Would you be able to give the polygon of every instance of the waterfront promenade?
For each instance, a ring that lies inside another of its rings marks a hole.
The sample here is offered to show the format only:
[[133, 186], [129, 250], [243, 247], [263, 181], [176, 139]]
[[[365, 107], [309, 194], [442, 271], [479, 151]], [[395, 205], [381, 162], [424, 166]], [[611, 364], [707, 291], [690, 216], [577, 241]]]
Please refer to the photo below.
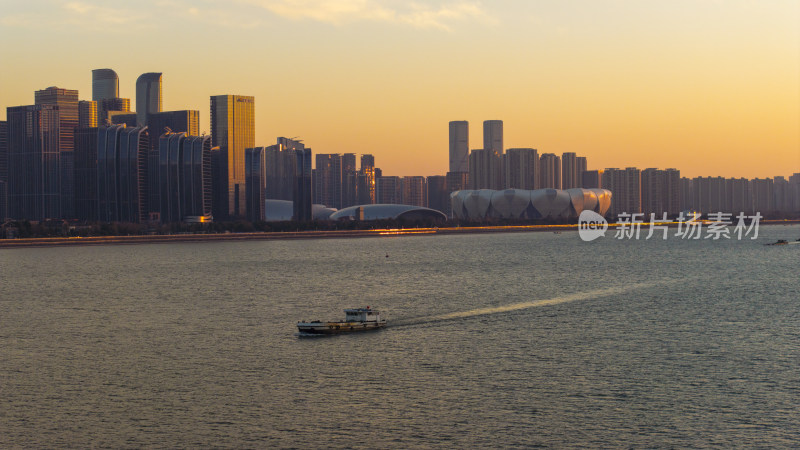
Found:
[[[578, 224], [549, 225], [529, 225], [462, 227], [400, 228], [389, 228], [362, 230], [339, 230], [279, 232], [209, 233], [189, 233], [157, 235], [109, 236], [0, 239], [0, 248], [38, 247], [82, 245], [131, 244], [246, 240], [324, 239], [335, 238], [386, 237], [405, 235], [436, 235], [507, 232], [551, 232], [574, 231], [578, 229]], [[800, 220], [762, 220], [760, 225], [786, 225], [800, 223]], [[672, 227], [677, 226], [677, 221], [666, 224]], [[609, 223], [609, 228], [616, 227], [616, 223]], [[642, 224], [643, 230], [649, 224]]]

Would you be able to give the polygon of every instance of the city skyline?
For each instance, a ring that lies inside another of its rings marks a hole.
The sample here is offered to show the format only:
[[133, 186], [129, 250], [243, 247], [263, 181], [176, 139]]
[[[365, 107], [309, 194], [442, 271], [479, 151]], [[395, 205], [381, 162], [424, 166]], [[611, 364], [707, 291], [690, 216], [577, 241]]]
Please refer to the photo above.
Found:
[[[797, 27], [800, 5], [787, 0], [766, 3], [697, 1], [636, 3], [568, 1], [550, 5], [530, 2], [434, 2], [414, 8], [383, 1], [292, 2], [266, 1], [233, 3], [227, 9], [217, 2], [121, 5], [86, 2], [46, 2], [38, 7], [12, 3], [0, 15], [0, 38], [16, 43], [0, 49], [0, 58], [14, 64], [0, 88], [0, 120], [5, 120], [5, 107], [32, 104], [32, 92], [52, 86], [79, 90], [81, 100], [91, 100], [91, 69], [112, 68], [119, 76], [119, 97], [134, 100], [136, 78], [146, 72], [163, 73], [163, 110], [198, 110], [201, 131], [211, 132], [208, 97], [228, 92], [256, 97], [256, 146], [269, 145], [278, 136], [298, 136], [321, 153], [374, 154], [387, 175], [442, 175], [448, 170], [446, 122], [469, 120], [471, 150], [479, 148], [482, 138], [480, 124], [485, 120], [504, 120], [504, 148], [535, 148], [542, 154], [572, 152], [588, 157], [591, 167], [677, 167], [687, 176], [763, 177], [788, 176], [800, 169], [800, 41]], [[166, 40], [184, 42], [179, 58], [172, 52], [118, 50], [117, 41], [135, 37], [138, 48], [153, 48]], [[214, 64], [208, 67], [189, 63], [213, 55]], [[202, 33], [212, 23], [221, 26], [221, 33]], [[112, 39], [96, 39], [97, 33], [111, 33]]]

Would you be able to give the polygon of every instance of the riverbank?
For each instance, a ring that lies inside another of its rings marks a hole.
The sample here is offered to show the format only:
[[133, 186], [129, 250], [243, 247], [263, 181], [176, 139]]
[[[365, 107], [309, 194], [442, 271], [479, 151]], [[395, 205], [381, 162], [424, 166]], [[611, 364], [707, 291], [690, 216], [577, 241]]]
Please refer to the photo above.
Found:
[[[539, 225], [460, 227], [406, 228], [359, 230], [341, 230], [278, 232], [258, 232], [199, 234], [186, 233], [182, 234], [117, 236], [69, 237], [0, 239], [0, 248], [41, 247], [88, 245], [140, 244], [153, 243], [196, 242], [250, 240], [329, 239], [334, 238], [388, 237], [395, 236], [465, 234], [507, 232], [547, 232], [560, 233], [564, 231], [575, 231], [579, 228], [577, 224], [565, 225]], [[761, 221], [761, 225], [784, 225], [799, 224], [800, 220], [777, 220], [773, 221]], [[674, 222], [667, 225], [673, 227], [678, 225]], [[646, 230], [647, 224], [642, 224], [642, 229]], [[610, 223], [610, 229], [617, 224]]]
[[324, 239], [335, 238], [382, 237], [405, 235], [461, 234], [468, 233], [549, 231], [554, 232], [577, 230], [577, 224], [566, 225], [493, 226], [481, 227], [427, 228], [352, 230], [304, 231], [288, 232], [255, 232], [204, 234], [188, 234], [117, 236], [71, 237], [9, 239], [0, 239], [0, 248], [39, 247], [83, 245], [133, 244], [154, 243], [196, 242], [250, 240]]

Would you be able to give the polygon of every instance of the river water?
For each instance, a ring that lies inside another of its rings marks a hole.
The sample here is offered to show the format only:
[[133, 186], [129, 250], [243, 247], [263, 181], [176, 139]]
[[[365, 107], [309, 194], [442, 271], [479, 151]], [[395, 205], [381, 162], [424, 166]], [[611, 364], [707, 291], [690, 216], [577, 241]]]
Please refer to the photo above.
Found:
[[[800, 237], [799, 226], [762, 226], [758, 240], [614, 240], [609, 237], [583, 243], [576, 233], [510, 233], [379, 238], [116, 245], [61, 248], [0, 249], [0, 447], [223, 447], [228, 448], [325, 447], [405, 448], [458, 447], [795, 447], [800, 445], [800, 245], [764, 246], [766, 242]], [[294, 324], [299, 320], [341, 318], [343, 308], [369, 305], [382, 311], [391, 325], [379, 332], [318, 338], [299, 338]]]

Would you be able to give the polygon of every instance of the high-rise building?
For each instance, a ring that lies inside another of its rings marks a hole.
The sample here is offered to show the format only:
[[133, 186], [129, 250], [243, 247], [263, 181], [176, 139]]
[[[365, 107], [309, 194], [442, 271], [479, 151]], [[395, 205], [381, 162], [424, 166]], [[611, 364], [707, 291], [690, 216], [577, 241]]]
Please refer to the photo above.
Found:
[[796, 173], [788, 178], [789, 185], [790, 207], [790, 211], [795, 212], [800, 212], [800, 173]]
[[364, 154], [361, 158], [359, 171], [357, 179], [357, 197], [354, 204], [364, 205], [365, 204], [374, 204], [376, 201], [376, 176], [375, 159], [373, 155], [369, 154]]
[[341, 208], [357, 205], [358, 193], [359, 173], [356, 164], [356, 155], [353, 153], [346, 153], [342, 155], [342, 183]]
[[427, 207], [427, 186], [425, 177], [421, 176], [407, 176], [402, 178], [402, 203], [408, 205]]
[[312, 153], [310, 148], [299, 149], [294, 151], [296, 164], [295, 169], [295, 178], [293, 198], [293, 219], [297, 221], [309, 221], [313, 219], [312, 212]]
[[212, 210], [212, 197], [211, 136], [188, 136], [183, 132], [175, 133], [169, 132], [161, 135], [159, 139], [159, 162], [157, 176], [159, 188], [159, 204], [157, 209], [162, 223], [185, 221], [203, 222], [211, 220]]
[[567, 189], [578, 187], [577, 170], [577, 155], [573, 152], [564, 152], [561, 157], [561, 188], [566, 190]]
[[402, 183], [400, 177], [396, 176], [382, 176], [377, 178], [376, 201], [377, 204], [398, 204], [402, 203]]
[[280, 200], [293, 200], [295, 165], [295, 151], [306, 148], [301, 141], [283, 137], [279, 137], [276, 144], [265, 148], [266, 184], [266, 198]]
[[[582, 176], [585, 171], [588, 170], [587, 165], [587, 158], [579, 156], [576, 159], [576, 181], [577, 185], [574, 187], [580, 187], [582, 180]], [[562, 184], [563, 187], [563, 181]]]
[[483, 150], [492, 150], [496, 152], [500, 155], [504, 154], [503, 133], [503, 120], [488, 120], [483, 122], [483, 133], [484, 143]]
[[82, 220], [98, 221], [98, 193], [97, 189], [98, 179], [97, 153], [98, 137], [98, 127], [91, 128], [79, 128], [75, 130], [74, 161], [75, 176], [76, 218]]
[[54, 105], [58, 107], [59, 133], [59, 141], [58, 145], [60, 174], [61, 215], [53, 218], [74, 218], [74, 131], [79, 125], [78, 91], [53, 87], [35, 92], [35, 105]]
[[427, 192], [427, 207], [443, 212], [447, 209], [446, 205], [450, 203], [449, 197], [449, 193], [446, 188], [446, 176], [437, 175], [435, 176], [428, 176], [426, 180]]
[[642, 211], [647, 218], [651, 214], [655, 214], [658, 218], [666, 211], [663, 187], [665, 183], [665, 172], [654, 168], [646, 168], [641, 173], [641, 197]]
[[[179, 110], [153, 113], [147, 115], [147, 126], [149, 133], [149, 170], [151, 174], [158, 174], [160, 162], [160, 137], [167, 132], [176, 133], [184, 133], [188, 136], [199, 136], [199, 112], [195, 110]], [[159, 179], [152, 175], [149, 180], [149, 198], [147, 204], [154, 208], [151, 212], [160, 212], [160, 194]], [[123, 118], [123, 115], [113, 116]]]
[[148, 157], [150, 146], [148, 131], [145, 127], [127, 127], [123, 125], [115, 125], [107, 127], [99, 127], [97, 135], [97, 177], [98, 219], [107, 222], [142, 222], [146, 220], [151, 207], [148, 203], [148, 182], [149, 170]]
[[774, 196], [774, 183], [772, 179], [768, 178], [760, 179], [759, 177], [751, 180], [751, 186], [753, 202], [753, 208], [754, 212], [758, 212], [763, 215], [775, 211]]
[[140, 75], [136, 82], [136, 104], [137, 126], [145, 126], [148, 122], [148, 114], [162, 112], [162, 73], [145, 73]]
[[680, 170], [673, 168], [664, 169], [664, 184], [661, 186], [664, 193], [664, 205], [665, 211], [669, 214], [677, 214], [681, 212], [681, 181]]
[[324, 205], [331, 208], [342, 209], [342, 193], [343, 181], [342, 158], [341, 154], [316, 154], [316, 174], [314, 180], [315, 189], [314, 194], [314, 202]]
[[124, 98], [107, 98], [105, 99], [97, 100], [98, 104], [97, 106], [98, 126], [103, 126], [107, 125], [106, 121], [109, 120], [114, 121], [114, 116], [121, 115], [129, 115], [132, 117], [126, 117], [125, 120], [127, 126], [136, 126], [137, 118], [136, 113], [130, 112], [130, 99]]
[[747, 178], [731, 178], [726, 180], [728, 194], [727, 195], [730, 200], [730, 210], [724, 212], [730, 212], [735, 215], [743, 212], [749, 214], [753, 213], [753, 206], [750, 182]]
[[501, 153], [495, 150], [479, 149], [475, 149], [470, 152], [469, 173], [469, 181], [471, 189], [494, 189], [498, 190], [504, 188], [503, 171], [503, 159]]
[[561, 189], [561, 161], [558, 155], [551, 153], [545, 153], [541, 155], [539, 164], [540, 170], [539, 188], [544, 189], [548, 188], [557, 189]]
[[[211, 96], [211, 132], [213, 141], [212, 145], [220, 147], [220, 176], [224, 177], [224, 181], [219, 181], [222, 192], [219, 198], [219, 212], [224, 215], [223, 219], [245, 216], [245, 182], [244, 149], [255, 147], [254, 102], [254, 97], [250, 96], [230, 95]], [[311, 170], [309, 166], [309, 180]]]
[[693, 211], [696, 209], [694, 205], [693, 198], [693, 183], [692, 179], [685, 177], [681, 177], [679, 182], [680, 190], [679, 211]]
[[8, 185], [8, 159], [9, 155], [8, 128], [8, 121], [0, 121], [0, 221], [4, 220], [8, 215], [8, 203], [7, 199]]
[[513, 148], [506, 151], [506, 161], [505, 168], [506, 172], [505, 179], [505, 187], [513, 189], [523, 189], [530, 190], [539, 189], [539, 156], [536, 149], [528, 148]]
[[582, 182], [581, 187], [585, 189], [597, 188], [601, 188], [602, 184], [602, 180], [603, 170], [590, 170], [584, 171], [581, 177]]
[[107, 126], [108, 125], [125, 125], [129, 127], [137, 127], [137, 115], [135, 112], [113, 111], [106, 111], [107, 116], [108, 120], [102, 120], [98, 121], [99, 125]]
[[92, 100], [99, 102], [101, 100], [106, 99], [110, 99], [119, 97], [119, 79], [115, 71], [111, 69], [94, 69], [92, 72]]
[[693, 202], [694, 209], [704, 214], [729, 211], [732, 205], [732, 201], [727, 195], [731, 192], [728, 188], [726, 179], [722, 177], [695, 177], [692, 182]]
[[175, 133], [184, 132], [188, 136], [199, 136], [199, 111], [195, 110], [179, 110], [175, 111], [168, 111], [148, 114], [147, 126], [151, 133], [151, 148], [157, 149], [159, 145], [159, 137], [168, 130]]
[[564, 189], [579, 188], [582, 183], [582, 175], [587, 169], [587, 162], [586, 157], [577, 156], [575, 152], [566, 152], [562, 154], [561, 163], [561, 188]]
[[469, 127], [467, 121], [451, 121], [449, 124], [449, 172], [469, 172]]
[[7, 192], [8, 216], [17, 219], [40, 220], [48, 218], [63, 218], [61, 173], [63, 173], [60, 157], [60, 111], [58, 105], [47, 104], [12, 107], [7, 108], [9, 150], [8, 155], [8, 187]]
[[602, 178], [602, 188], [611, 190], [613, 195], [611, 206], [606, 215], [615, 216], [624, 212], [630, 214], [637, 213], [641, 213], [641, 171], [633, 166], [622, 170], [617, 168], [608, 168], [604, 170]]
[[181, 215], [182, 220], [203, 221], [210, 221], [212, 217], [213, 198], [212, 185], [211, 143], [212, 139], [210, 135], [203, 136], [187, 136], [183, 143], [182, 155], [181, 186], [182, 192]]
[[98, 117], [97, 110], [97, 101], [78, 101], [78, 112], [79, 116], [78, 121], [78, 128], [86, 128], [97, 127], [97, 121]]
[[245, 149], [246, 211], [246, 219], [252, 222], [266, 220], [265, 200], [266, 184], [265, 156], [266, 152], [264, 147], [256, 147]]

